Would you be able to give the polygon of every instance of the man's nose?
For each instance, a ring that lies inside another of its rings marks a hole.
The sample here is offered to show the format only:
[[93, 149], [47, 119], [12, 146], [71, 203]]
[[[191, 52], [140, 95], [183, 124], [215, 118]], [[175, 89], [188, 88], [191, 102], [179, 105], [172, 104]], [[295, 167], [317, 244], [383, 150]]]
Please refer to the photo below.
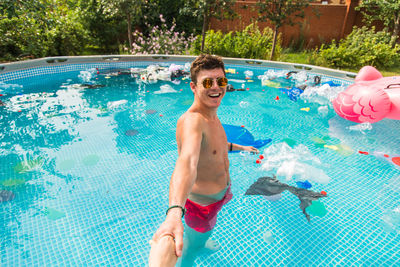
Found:
[[219, 86], [217, 80], [218, 79], [213, 79], [212, 82], [212, 88], [217, 88], [218, 90]]

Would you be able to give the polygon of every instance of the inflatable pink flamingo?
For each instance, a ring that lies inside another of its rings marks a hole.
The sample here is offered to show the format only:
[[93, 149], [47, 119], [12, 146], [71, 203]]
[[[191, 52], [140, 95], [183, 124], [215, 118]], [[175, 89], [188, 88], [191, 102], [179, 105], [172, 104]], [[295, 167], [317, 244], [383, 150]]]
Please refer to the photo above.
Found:
[[381, 120], [385, 118], [400, 120], [400, 76], [384, 77], [382, 75], [378, 70], [371, 66], [365, 66], [360, 70], [355, 79], [355, 83], [349, 86], [346, 90], [342, 92], [332, 101], [334, 109], [338, 115], [348, 120], [359, 123], [368, 122], [373, 123]]

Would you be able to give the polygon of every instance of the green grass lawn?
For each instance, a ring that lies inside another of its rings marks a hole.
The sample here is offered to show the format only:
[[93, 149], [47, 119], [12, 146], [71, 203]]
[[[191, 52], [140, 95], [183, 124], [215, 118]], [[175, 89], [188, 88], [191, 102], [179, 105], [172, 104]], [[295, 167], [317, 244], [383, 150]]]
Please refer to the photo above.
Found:
[[[280, 57], [276, 60], [280, 61], [293, 63], [306, 64], [314, 65], [311, 59], [312, 57], [312, 52], [308, 51], [296, 52], [285, 50], [283, 52], [282, 50]], [[384, 77], [393, 76], [399, 76], [400, 74], [400, 66], [390, 68], [386, 69], [379, 69], [379, 70], [382, 74]], [[358, 73], [359, 69], [340, 69], [340, 70]]]

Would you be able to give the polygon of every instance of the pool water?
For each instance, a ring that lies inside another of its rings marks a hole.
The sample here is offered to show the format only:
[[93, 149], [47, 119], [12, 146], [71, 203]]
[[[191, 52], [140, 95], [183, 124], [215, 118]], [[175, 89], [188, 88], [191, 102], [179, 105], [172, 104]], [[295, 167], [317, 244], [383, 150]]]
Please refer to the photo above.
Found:
[[[145, 83], [129, 74], [105, 67], [89, 64], [81, 70], [9, 80], [0, 84], [0, 129], [0, 190], [9, 198], [0, 203], [1, 266], [8, 266], [128, 266], [146, 266], [150, 248], [149, 241], [164, 218], [168, 202], [168, 186], [177, 156], [175, 134], [176, 121], [191, 105], [193, 98], [187, 79], [179, 78], [177, 84], [166, 81]], [[290, 88], [296, 81], [280, 76], [263, 85], [258, 76], [269, 70], [259, 66], [227, 65], [226, 69], [231, 69], [227, 76], [233, 86], [245, 91], [227, 92], [218, 112], [221, 123], [243, 126], [251, 132], [256, 139], [272, 139], [271, 143], [262, 148], [264, 159], [257, 165], [258, 155], [235, 153], [229, 155], [233, 198], [222, 210], [212, 237], [221, 244], [221, 249], [213, 254], [200, 254], [195, 263], [199, 266], [264, 266], [289, 265], [293, 266], [366, 265], [386, 266], [399, 264], [400, 202], [400, 169], [389, 160], [400, 153], [400, 121], [385, 119], [375, 124], [358, 126], [337, 116], [329, 102], [332, 93], [305, 94], [295, 102], [277, 88]], [[271, 201], [261, 196], [244, 196], [247, 189], [260, 177], [278, 174], [279, 180], [292, 186], [297, 186], [296, 182], [308, 180], [312, 185], [311, 191], [327, 191], [327, 197], [322, 199], [322, 212], [312, 214], [309, 223], [299, 207], [300, 201], [286, 190], [278, 201]], [[322, 75], [322, 82], [333, 81], [339, 85], [333, 95], [344, 88], [350, 83]], [[120, 69], [143, 68], [149, 63], [137, 62]], [[246, 79], [244, 72], [252, 70], [253, 78]]]

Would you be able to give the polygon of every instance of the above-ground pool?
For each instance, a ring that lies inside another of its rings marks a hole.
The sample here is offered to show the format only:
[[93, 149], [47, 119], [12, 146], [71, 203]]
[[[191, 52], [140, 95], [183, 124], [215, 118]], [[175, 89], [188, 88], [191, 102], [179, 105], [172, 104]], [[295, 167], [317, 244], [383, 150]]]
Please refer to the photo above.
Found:
[[[133, 60], [122, 60], [118, 57], [90, 58], [87, 63], [61, 58], [32, 61], [7, 72], [8, 66], [0, 66], [0, 145], [0, 206], [1, 266], [146, 266], [150, 249], [149, 241], [164, 218], [168, 202], [169, 182], [177, 155], [175, 129], [177, 120], [192, 104], [193, 98], [188, 79], [180, 76], [170, 81], [158, 80], [148, 75], [155, 68], [147, 68], [150, 64], [168, 68], [173, 63], [182, 67], [192, 61], [193, 57], [139, 57]], [[353, 81], [342, 73], [302, 66], [286, 65], [272, 65], [267, 62], [226, 59], [227, 76], [235, 91], [226, 93], [218, 112], [221, 123], [244, 127], [257, 139], [273, 139], [260, 149], [264, 158], [255, 163], [259, 156], [236, 152], [229, 155], [233, 198], [221, 211], [212, 238], [217, 240], [222, 248], [213, 254], [203, 253], [195, 261], [197, 266], [300, 266], [362, 265], [385, 266], [400, 264], [400, 172], [396, 160], [400, 152], [400, 121], [385, 119], [374, 124], [356, 124], [341, 118], [333, 110], [330, 100]], [[282, 182], [294, 187], [304, 186], [327, 195], [307, 208], [310, 222], [302, 212], [299, 199], [287, 190], [275, 199], [245, 195], [246, 190], [260, 177], [274, 175]], [[288, 88], [308, 86], [297, 99], [288, 93]], [[317, 75], [322, 83], [316, 83]]]

